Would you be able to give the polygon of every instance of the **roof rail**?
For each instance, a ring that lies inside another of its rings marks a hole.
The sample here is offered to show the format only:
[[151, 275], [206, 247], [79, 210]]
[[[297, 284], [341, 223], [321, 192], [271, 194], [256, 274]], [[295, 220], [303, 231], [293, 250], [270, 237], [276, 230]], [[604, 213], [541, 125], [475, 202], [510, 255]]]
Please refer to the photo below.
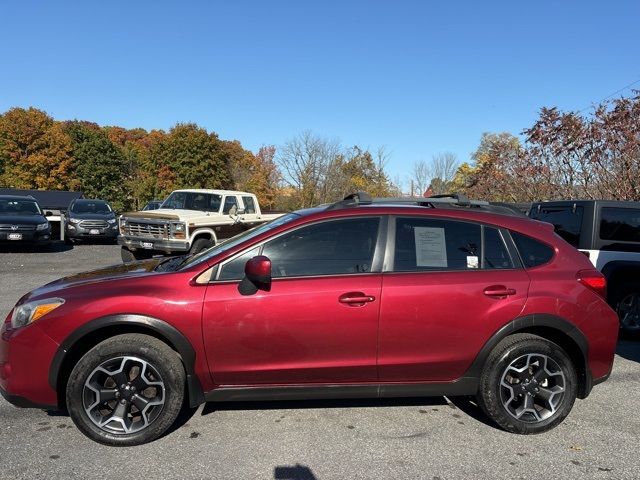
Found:
[[476, 200], [471, 200], [464, 195], [456, 193], [446, 194], [427, 197], [395, 197], [373, 198], [365, 192], [360, 191], [346, 196], [343, 200], [337, 202], [329, 205], [325, 210], [332, 210], [363, 205], [408, 205], [419, 206], [429, 208], [470, 208], [475, 210], [501, 214], [512, 216], [526, 216], [521, 211], [509, 205], [504, 204], [496, 205], [490, 203], [486, 201]]
[[371, 196], [367, 193], [363, 191], [359, 191], [345, 196], [343, 200], [337, 202], [329, 205], [325, 210], [331, 210], [343, 208], [353, 206], [364, 205], [368, 205], [373, 203]]

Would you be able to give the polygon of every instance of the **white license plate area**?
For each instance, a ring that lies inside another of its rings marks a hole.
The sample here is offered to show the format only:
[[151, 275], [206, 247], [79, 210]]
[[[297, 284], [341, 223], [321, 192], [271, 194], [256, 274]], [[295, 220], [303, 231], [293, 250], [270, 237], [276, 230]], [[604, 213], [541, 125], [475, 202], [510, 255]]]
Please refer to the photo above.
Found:
[[8, 239], [11, 240], [22, 240], [23, 237], [21, 233], [9, 233], [8, 235]]
[[96, 235], [100, 234], [100, 230], [98, 229], [90, 229], [89, 232], [90, 235]]
[[145, 249], [153, 249], [153, 243], [151, 242], [141, 242], [141, 247]]

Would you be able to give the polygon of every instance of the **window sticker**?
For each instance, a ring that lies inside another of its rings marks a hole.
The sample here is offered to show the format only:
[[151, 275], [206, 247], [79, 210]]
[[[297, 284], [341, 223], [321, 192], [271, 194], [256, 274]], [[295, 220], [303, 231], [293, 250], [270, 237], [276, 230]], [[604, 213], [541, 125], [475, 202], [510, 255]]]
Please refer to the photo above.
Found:
[[448, 267], [447, 260], [445, 237], [445, 233], [444, 228], [430, 227], [418, 227], [414, 227], [416, 255], [416, 265], [419, 267]]
[[472, 269], [477, 269], [479, 266], [479, 261], [477, 256], [468, 256], [466, 257], [467, 261], [467, 268]]

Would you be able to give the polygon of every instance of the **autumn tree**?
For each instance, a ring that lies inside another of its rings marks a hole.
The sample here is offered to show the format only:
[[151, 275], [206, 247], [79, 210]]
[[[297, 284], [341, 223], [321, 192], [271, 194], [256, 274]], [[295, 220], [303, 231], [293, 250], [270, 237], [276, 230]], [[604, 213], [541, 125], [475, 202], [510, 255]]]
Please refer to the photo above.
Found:
[[207, 132], [207, 130], [192, 123], [179, 123], [169, 130], [168, 134], [155, 145], [151, 152], [154, 171], [157, 172], [156, 192], [161, 198], [177, 188], [225, 188], [230, 186], [231, 182], [227, 154], [216, 134]]
[[79, 185], [74, 173], [74, 161], [71, 140], [65, 133], [61, 124], [55, 121], [43, 111], [33, 108], [26, 109], [14, 108], [0, 115], [0, 185], [9, 187], [29, 189], [75, 189]]
[[67, 135], [71, 138], [73, 145], [72, 153], [76, 163], [76, 173], [82, 190], [87, 198], [99, 198], [109, 201], [116, 210], [122, 210], [130, 207], [127, 197], [124, 184], [127, 167], [126, 161], [120, 149], [110, 140], [105, 131], [95, 124], [78, 121], [71, 121], [66, 123], [64, 129]]

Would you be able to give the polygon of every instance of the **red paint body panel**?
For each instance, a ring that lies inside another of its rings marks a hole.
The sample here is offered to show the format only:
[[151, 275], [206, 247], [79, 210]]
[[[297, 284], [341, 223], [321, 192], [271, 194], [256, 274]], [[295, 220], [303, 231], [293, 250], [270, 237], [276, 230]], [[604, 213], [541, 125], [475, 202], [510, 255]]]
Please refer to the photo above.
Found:
[[[381, 381], [450, 381], [461, 377], [471, 364], [482, 347], [494, 332], [520, 315], [526, 302], [529, 278], [524, 270], [478, 271], [448, 272], [390, 273], [384, 275], [380, 325], [379, 372]], [[498, 284], [515, 289], [516, 293], [506, 298], [494, 298], [484, 295], [483, 291], [486, 287]]]
[[[243, 296], [238, 293], [237, 283], [214, 284], [208, 287], [203, 312], [204, 341], [210, 366], [216, 385], [243, 385], [258, 384], [370, 382], [376, 381], [376, 357], [381, 274], [367, 274], [337, 277], [274, 280], [270, 292], [259, 291], [256, 295]], [[374, 297], [374, 301], [353, 306], [338, 302], [341, 295], [351, 292]]]
[[4, 322], [0, 340], [0, 364], [3, 368], [0, 377], [0, 387], [5, 391], [28, 399], [35, 404], [52, 406], [57, 404], [57, 393], [48, 384], [49, 364], [45, 360], [52, 358], [59, 346], [36, 325], [31, 328], [19, 330], [6, 330], [8, 322]]

